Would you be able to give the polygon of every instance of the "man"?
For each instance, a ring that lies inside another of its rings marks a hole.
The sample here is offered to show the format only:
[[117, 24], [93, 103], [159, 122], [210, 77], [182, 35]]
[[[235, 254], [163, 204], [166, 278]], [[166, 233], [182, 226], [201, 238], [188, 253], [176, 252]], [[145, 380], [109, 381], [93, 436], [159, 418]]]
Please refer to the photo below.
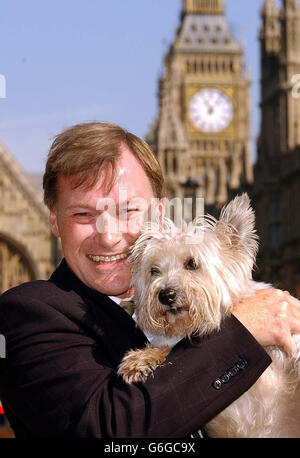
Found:
[[[262, 344], [281, 344], [291, 352], [290, 334], [300, 331], [300, 304], [287, 293], [276, 291], [261, 291], [257, 296], [237, 305], [235, 315], [225, 320], [220, 332], [206, 337], [181, 341], [172, 351], [165, 365], [155, 371], [155, 376], [143, 384], [126, 385], [116, 372], [124, 353], [129, 349], [144, 347], [146, 339], [133, 320], [118, 304], [121, 299], [131, 298], [133, 292], [130, 288], [130, 268], [126, 261], [129, 249], [138, 236], [145, 211], [145, 204], [149, 209], [152, 199], [164, 197], [164, 183], [159, 165], [147, 145], [141, 140], [117, 126], [101, 123], [88, 123], [68, 129], [56, 138], [50, 150], [44, 177], [44, 191], [45, 203], [49, 207], [51, 228], [56, 237], [60, 237], [64, 254], [64, 260], [48, 281], [38, 281], [25, 284], [4, 293], [0, 299], [0, 333], [6, 337], [6, 359], [1, 359], [0, 374], [0, 395], [5, 411], [17, 437], [185, 437], [202, 426], [248, 389], [257, 379], [270, 363], [270, 359], [255, 338]], [[228, 383], [216, 388], [215, 380], [241, 360], [246, 360], [248, 364]], [[110, 201], [115, 204], [116, 212], [112, 211]], [[250, 334], [240, 321], [250, 329]]]

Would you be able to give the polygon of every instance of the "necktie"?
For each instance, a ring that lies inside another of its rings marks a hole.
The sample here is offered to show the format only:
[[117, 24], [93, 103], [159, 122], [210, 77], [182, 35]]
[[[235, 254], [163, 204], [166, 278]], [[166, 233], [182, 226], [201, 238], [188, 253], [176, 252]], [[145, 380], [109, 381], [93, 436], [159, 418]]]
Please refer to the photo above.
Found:
[[128, 301], [121, 301], [119, 305], [131, 316], [133, 315], [134, 311], [134, 302], [130, 300]]

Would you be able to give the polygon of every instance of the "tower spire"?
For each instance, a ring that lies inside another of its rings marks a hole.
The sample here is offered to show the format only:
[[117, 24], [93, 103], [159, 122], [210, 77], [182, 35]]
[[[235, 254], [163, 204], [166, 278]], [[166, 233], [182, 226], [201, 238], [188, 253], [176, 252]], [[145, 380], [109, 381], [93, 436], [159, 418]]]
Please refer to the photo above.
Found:
[[263, 17], [269, 14], [269, 15], [273, 13], [274, 13], [274, 11], [278, 12], [279, 10], [274, 0], [265, 0], [261, 9], [261, 14]]
[[298, 0], [284, 0], [283, 3], [284, 8], [287, 9], [297, 10], [298, 6]]
[[224, 11], [223, 0], [184, 0], [184, 13], [191, 14], [191, 13], [200, 14], [214, 14], [212, 15], [224, 14]]

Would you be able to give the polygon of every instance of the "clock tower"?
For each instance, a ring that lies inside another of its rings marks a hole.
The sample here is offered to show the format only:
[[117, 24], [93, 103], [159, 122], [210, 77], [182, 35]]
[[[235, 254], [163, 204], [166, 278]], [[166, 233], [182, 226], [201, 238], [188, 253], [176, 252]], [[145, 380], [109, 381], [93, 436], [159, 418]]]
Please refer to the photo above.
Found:
[[264, 0], [261, 11], [262, 24], [260, 29], [261, 59], [261, 125], [257, 151], [257, 160], [254, 171], [255, 177], [255, 186], [253, 187], [252, 198], [256, 214], [258, 234], [260, 239], [260, 249], [257, 261], [259, 275], [258, 279], [275, 284], [283, 289], [287, 289], [300, 298], [300, 136], [300, 101], [299, 94], [300, 54], [300, 5], [298, 0]]
[[245, 68], [243, 58], [243, 49], [231, 32], [225, 13], [223, 0], [183, 0], [183, 5], [180, 23], [174, 40], [164, 60], [164, 72], [159, 81], [159, 110], [158, 115], [147, 136], [147, 141], [151, 145], [161, 164], [166, 178], [168, 197], [192, 197], [204, 197], [206, 210], [213, 212], [221, 207], [231, 196], [253, 182], [250, 147], [250, 101], [249, 90], [250, 84], [249, 73]]

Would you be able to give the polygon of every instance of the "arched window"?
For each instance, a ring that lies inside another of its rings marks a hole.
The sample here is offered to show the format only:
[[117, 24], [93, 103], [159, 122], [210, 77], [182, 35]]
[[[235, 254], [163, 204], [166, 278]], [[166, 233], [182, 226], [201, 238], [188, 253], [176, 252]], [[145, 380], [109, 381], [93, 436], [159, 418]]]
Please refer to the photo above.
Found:
[[26, 258], [24, 254], [12, 243], [4, 238], [0, 236], [0, 293], [20, 284], [29, 281], [34, 280], [34, 274], [30, 266], [30, 262]]

